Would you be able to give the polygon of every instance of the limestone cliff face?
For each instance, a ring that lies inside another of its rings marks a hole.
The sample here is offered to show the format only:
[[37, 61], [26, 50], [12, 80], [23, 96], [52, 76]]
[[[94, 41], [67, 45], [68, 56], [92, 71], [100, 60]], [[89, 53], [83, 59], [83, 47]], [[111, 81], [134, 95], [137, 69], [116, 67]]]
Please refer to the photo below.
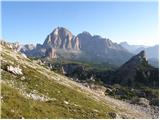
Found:
[[46, 50], [45, 56], [51, 58], [52, 59], [57, 58], [56, 49], [52, 48], [50, 48]]
[[43, 46], [48, 47], [48, 46], [56, 48], [58, 48], [66, 50], [80, 50], [79, 46], [79, 42], [77, 37], [75, 38], [70, 31], [62, 27], [56, 27], [58, 28], [54, 29], [52, 33], [48, 35], [44, 43], [43, 42]]
[[51, 47], [60, 49], [69, 50], [86, 51], [84, 52], [94, 53], [95, 55], [99, 55], [104, 56], [102, 55], [107, 54], [113, 51], [126, 51], [125, 49], [118, 44], [117, 43], [113, 43], [110, 39], [103, 38], [100, 36], [96, 35], [92, 36], [89, 32], [83, 32], [79, 34], [76, 36], [73, 35], [70, 31], [65, 28], [61, 27], [57, 27], [57, 28], [53, 30], [53, 32], [48, 35], [44, 43], [43, 42], [43, 46], [47, 47]]
[[74, 49], [78, 51], [80, 50], [80, 42], [78, 37], [76, 37], [75, 40], [75, 44]]

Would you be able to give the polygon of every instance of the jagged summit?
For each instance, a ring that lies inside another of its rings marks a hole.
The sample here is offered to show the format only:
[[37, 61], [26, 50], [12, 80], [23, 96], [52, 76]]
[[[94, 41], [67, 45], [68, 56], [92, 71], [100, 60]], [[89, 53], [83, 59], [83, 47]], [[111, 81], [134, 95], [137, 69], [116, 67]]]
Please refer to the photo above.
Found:
[[144, 60], [147, 61], [146, 53], [143, 49], [140, 53], [135, 56], [135, 58], [139, 59], [140, 61]]
[[134, 69], [139, 65], [143, 64], [144, 63], [148, 64], [147, 58], [144, 50], [142, 51], [128, 60], [127, 62], [120, 67], [120, 71], [122, 69], [126, 69], [124, 70], [129, 69]]
[[71, 49], [73, 48], [72, 44], [73, 40], [73, 36], [71, 32], [65, 28], [61, 27], [58, 27], [54, 29], [52, 33], [49, 34], [43, 44], [43, 46], [48, 47], [60, 48], [67, 49]]
[[54, 29], [52, 33], [53, 34], [55, 35], [62, 34], [62, 33], [66, 35], [67, 34], [72, 34], [69, 30], [63, 27], [58, 27]]

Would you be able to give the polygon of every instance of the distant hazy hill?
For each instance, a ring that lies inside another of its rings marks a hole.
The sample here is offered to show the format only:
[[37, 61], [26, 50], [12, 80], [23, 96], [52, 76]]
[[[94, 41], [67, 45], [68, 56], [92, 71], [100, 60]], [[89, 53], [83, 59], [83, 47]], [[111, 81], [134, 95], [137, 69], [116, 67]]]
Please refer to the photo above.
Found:
[[134, 53], [135, 51], [136, 50], [141, 48], [141, 50], [140, 51], [147, 47], [148, 46], [140, 45], [131, 45], [126, 42], [121, 42], [120, 45], [127, 49], [129, 52]]
[[145, 50], [147, 58], [148, 58], [149, 63], [156, 67], [160, 66], [159, 65], [159, 45], [151, 46], [137, 45], [130, 45], [126, 42], [123, 42], [119, 44], [128, 50], [128, 51], [134, 54], [136, 54], [143, 50]]

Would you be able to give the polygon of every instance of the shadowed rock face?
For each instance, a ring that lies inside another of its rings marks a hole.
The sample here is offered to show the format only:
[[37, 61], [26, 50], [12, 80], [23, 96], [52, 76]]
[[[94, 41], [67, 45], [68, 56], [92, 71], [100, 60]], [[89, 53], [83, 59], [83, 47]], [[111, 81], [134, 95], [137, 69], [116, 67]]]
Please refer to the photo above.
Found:
[[134, 56], [128, 61], [123, 65], [122, 66], [120, 69], [127, 69], [136, 68], [138, 65], [143, 63], [144, 61], [147, 65], [148, 62], [146, 56], [145, 51], [141, 51], [140, 53]]
[[116, 71], [116, 75], [119, 75], [121, 80], [119, 80], [123, 83], [129, 83], [127, 82], [131, 81], [133, 82], [135, 78], [136, 74], [136, 70], [138, 66], [139, 65], [143, 63], [141, 62], [145, 62], [147, 63], [145, 55], [145, 52], [143, 51], [138, 54], [139, 55], [134, 56], [128, 61], [123, 65]]

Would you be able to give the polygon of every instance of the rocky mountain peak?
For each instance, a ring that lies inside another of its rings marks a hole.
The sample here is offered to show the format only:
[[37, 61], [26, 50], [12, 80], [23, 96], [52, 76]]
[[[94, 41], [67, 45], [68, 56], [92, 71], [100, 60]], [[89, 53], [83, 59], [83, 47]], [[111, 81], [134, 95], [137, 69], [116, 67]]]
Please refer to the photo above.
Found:
[[44, 43], [43, 42], [43, 46], [48, 47], [58, 48], [67, 49], [73, 49], [72, 42], [73, 42], [73, 38], [74, 38], [71, 32], [65, 28], [62, 27], [58, 27], [54, 29], [53, 32], [50, 33], [47, 37]]
[[148, 61], [147, 60], [145, 51], [144, 50], [142, 51], [136, 55], [134, 56], [124, 64], [121, 66], [120, 70], [123, 69], [136, 69], [137, 67], [137, 66], [141, 65], [148, 64]]
[[[136, 82], [142, 82], [142, 84], [145, 84], [144, 80], [148, 80], [155, 75], [151, 73], [155, 73], [153, 72], [156, 71], [153, 67], [149, 65], [147, 60], [145, 51], [144, 50], [142, 51], [136, 55], [134, 56], [124, 64], [118, 69], [116, 71], [112, 77], [112, 82], [115, 82], [120, 83], [124, 85], [129, 85], [134, 86]], [[136, 78], [141, 78], [140, 80]], [[151, 81], [152, 81], [154, 80], [149, 80]], [[153, 84], [154, 86], [156, 85], [154, 84]], [[140, 76], [142, 77], [139, 77]]]
[[55, 28], [51, 34], [56, 35], [63, 35], [67, 36], [68, 35], [72, 35], [72, 33], [67, 29], [63, 27], [58, 27], [56, 28]]
[[137, 56], [141, 57], [146, 59], [146, 54], [144, 50], [140, 52]]

